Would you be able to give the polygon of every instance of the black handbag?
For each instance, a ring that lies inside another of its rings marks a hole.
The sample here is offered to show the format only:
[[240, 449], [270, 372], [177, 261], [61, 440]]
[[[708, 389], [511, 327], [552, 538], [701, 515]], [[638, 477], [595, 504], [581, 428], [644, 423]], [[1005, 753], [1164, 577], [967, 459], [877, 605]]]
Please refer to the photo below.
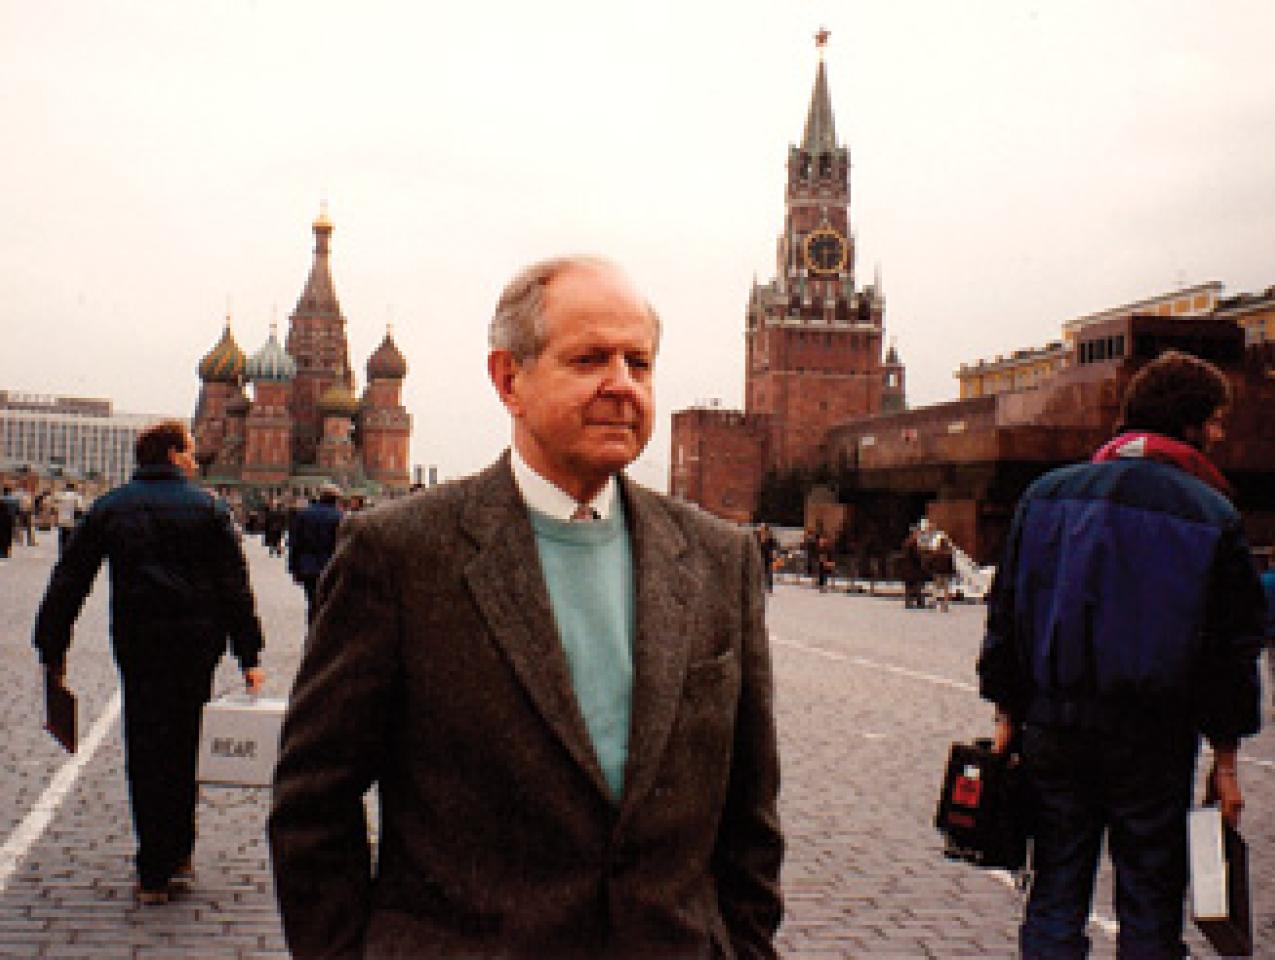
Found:
[[944, 838], [944, 854], [948, 859], [961, 860], [980, 867], [1019, 870], [1026, 865], [1029, 830], [1029, 807], [1021, 765], [1011, 761], [1011, 754], [993, 753], [991, 740], [979, 739], [970, 744], [953, 743], [946, 768], [934, 824]]

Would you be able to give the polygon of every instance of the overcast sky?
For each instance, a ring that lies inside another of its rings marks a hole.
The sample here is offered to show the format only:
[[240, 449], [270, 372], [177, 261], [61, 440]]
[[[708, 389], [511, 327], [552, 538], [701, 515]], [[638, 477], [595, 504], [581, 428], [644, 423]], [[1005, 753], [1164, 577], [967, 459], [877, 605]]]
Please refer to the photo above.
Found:
[[1264, 0], [1141, 0], [862, 2], [803, 0], [416, 3], [0, 0], [0, 315], [4, 316], [0, 388], [112, 398], [120, 411], [192, 414], [198, 387], [194, 366], [219, 336], [228, 304], [237, 341], [250, 354], [263, 344], [273, 317], [283, 332], [312, 262], [311, 223], [325, 199], [333, 222], [332, 267], [358, 380], [388, 321], [410, 365], [404, 398], [414, 423], [413, 460], [454, 476], [484, 465], [508, 439], [508, 422], [484, 376], [486, 323], [502, 283], [521, 265], [551, 253], [596, 252], [619, 259], [663, 315], [666, 330], [657, 372], [658, 428], [637, 471], [647, 483], [666, 484], [670, 411], [711, 398], [742, 404], [744, 308], [751, 278], [770, 279], [782, 220], [786, 148], [801, 136], [817, 62], [812, 35], [821, 24], [832, 30], [826, 58], [839, 138], [851, 150], [851, 221], [857, 237], [859, 282], [882, 270], [888, 331], [907, 366], [911, 404], [953, 399], [959, 363], [1053, 340], [1065, 319], [1207, 280], [1221, 280], [1230, 294], [1275, 285], [1275, 5]]

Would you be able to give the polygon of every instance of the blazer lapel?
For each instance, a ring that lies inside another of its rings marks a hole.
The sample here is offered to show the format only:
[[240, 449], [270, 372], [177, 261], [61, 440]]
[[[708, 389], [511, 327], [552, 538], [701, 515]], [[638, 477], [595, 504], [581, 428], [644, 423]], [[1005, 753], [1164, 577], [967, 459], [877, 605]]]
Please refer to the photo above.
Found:
[[634, 679], [629, 747], [620, 819], [637, 806], [653, 785], [680, 702], [688, 656], [687, 627], [687, 599], [701, 590], [702, 577], [697, 567], [686, 562], [687, 544], [679, 528], [672, 522], [655, 495], [621, 476], [621, 487], [628, 512], [636, 575], [636, 634], [634, 646]]
[[575, 696], [568, 665], [560, 642], [528, 514], [515, 485], [507, 454], [484, 473], [465, 505], [461, 524], [478, 545], [478, 552], [465, 568], [466, 580], [495, 642], [499, 645], [541, 716], [604, 796], [611, 797]]

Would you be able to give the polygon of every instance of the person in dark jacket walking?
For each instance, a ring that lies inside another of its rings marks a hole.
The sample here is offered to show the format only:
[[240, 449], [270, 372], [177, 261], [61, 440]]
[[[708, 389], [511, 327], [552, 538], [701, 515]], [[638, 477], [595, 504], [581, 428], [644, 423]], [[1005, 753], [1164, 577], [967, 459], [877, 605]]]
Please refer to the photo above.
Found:
[[321, 486], [318, 500], [294, 516], [288, 537], [289, 543], [288, 569], [295, 581], [303, 587], [307, 602], [307, 620], [313, 620], [316, 589], [319, 578], [335, 550], [337, 533], [342, 515], [339, 507], [340, 489], [334, 484], [328, 483]]
[[9, 558], [18, 522], [18, 502], [10, 487], [5, 486], [0, 497], [0, 559]]
[[180, 421], [165, 421], [140, 433], [134, 446], [138, 469], [130, 482], [97, 499], [57, 562], [35, 622], [34, 643], [51, 680], [61, 682], [74, 623], [104, 558], [110, 561], [112, 643], [123, 689], [126, 768], [137, 840], [138, 900], [147, 905], [167, 902], [173, 881], [188, 876], [195, 838], [196, 764], [202, 709], [210, 695], [213, 672], [229, 641], [251, 693], [264, 681], [258, 658], [263, 640], [242, 550], [226, 505], [186, 480], [195, 470], [190, 430]]
[[778, 549], [778, 543], [776, 538], [767, 523], [761, 523], [756, 530], [756, 534], [762, 557], [766, 588], [768, 592], [773, 592], [774, 582], [774, 570]]
[[271, 556], [283, 556], [282, 542], [288, 525], [288, 514], [282, 503], [276, 499], [271, 499], [266, 507], [263, 520], [263, 540]]
[[979, 670], [982, 696], [997, 706], [996, 746], [1003, 752], [1021, 735], [1021, 756], [1034, 799], [1034, 879], [1019, 937], [1023, 958], [1083, 958], [1089, 950], [1085, 931], [1103, 832], [1115, 870], [1119, 957], [1182, 958], [1183, 903], [1187, 876], [1186, 824], [1201, 733], [1213, 747], [1209, 787], [1227, 820], [1237, 825], [1243, 801], [1236, 769], [1238, 742], [1261, 726], [1257, 666], [1264, 601], [1255, 566], [1224, 479], [1203, 452], [1221, 438], [1231, 390], [1222, 372], [1202, 360], [1172, 350], [1144, 367], [1128, 385], [1118, 435], [1099, 450], [1094, 461], [1053, 470], [1028, 487], [1018, 506], [991, 599]]
[[899, 576], [903, 583], [903, 596], [905, 609], [914, 607], [920, 609], [925, 607], [924, 585], [926, 576], [922, 557], [921, 539], [928, 529], [928, 523], [924, 518], [917, 525], [911, 528], [901, 547], [898, 570]]

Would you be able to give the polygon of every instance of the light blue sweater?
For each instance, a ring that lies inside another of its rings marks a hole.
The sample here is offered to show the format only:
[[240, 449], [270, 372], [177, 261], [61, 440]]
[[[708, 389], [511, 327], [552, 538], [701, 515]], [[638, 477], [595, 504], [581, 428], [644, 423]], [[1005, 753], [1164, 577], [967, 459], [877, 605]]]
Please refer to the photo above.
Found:
[[542, 569], [577, 700], [603, 772], [616, 800], [622, 795], [630, 723], [633, 674], [633, 641], [636, 630], [633, 562], [629, 535], [619, 497], [610, 518], [586, 523], [559, 521], [531, 509], [530, 513]]

